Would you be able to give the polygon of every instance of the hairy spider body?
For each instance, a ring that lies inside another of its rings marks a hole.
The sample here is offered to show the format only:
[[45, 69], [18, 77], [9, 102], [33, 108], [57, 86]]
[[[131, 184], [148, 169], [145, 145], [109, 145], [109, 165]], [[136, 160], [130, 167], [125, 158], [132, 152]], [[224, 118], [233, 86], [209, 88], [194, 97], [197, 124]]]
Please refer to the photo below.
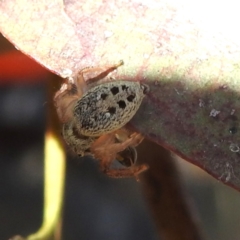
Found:
[[[103, 172], [112, 177], [129, 177], [133, 176], [137, 177], [138, 174], [147, 169], [147, 165], [134, 166], [137, 156], [135, 148], [143, 139], [142, 134], [132, 133], [123, 128], [131, 119], [135, 114], [139, 108], [144, 97], [148, 93], [149, 89], [147, 85], [136, 82], [119, 80], [109, 81], [93, 86], [89, 85], [88, 81], [95, 78], [84, 79], [84, 74], [94, 73], [97, 76], [101, 76], [100, 80], [122, 64], [122, 61], [120, 64], [98, 68], [89, 68], [81, 70], [75, 77], [68, 80], [68, 83], [63, 84], [59, 91], [55, 95], [54, 100], [58, 115], [60, 120], [63, 124], [62, 136], [67, 144], [78, 156], [91, 155], [100, 161], [100, 167]], [[127, 168], [125, 169], [110, 169], [110, 165], [115, 158]], [[96, 72], [101, 72], [97, 75]]]
[[86, 136], [79, 134], [75, 127], [73, 126], [73, 122], [69, 122], [71, 123], [67, 123], [63, 124], [62, 133], [62, 135], [67, 145], [80, 157], [81, 157], [85, 155], [91, 155], [91, 153], [90, 149], [91, 145], [97, 138], [98, 137], [92, 137]]
[[116, 130], [122, 127], [128, 123], [135, 114], [139, 108], [142, 101], [146, 93], [147, 89], [146, 85], [140, 84], [139, 82], [121, 81], [117, 81], [113, 82], [107, 82], [96, 86], [91, 89], [79, 100], [77, 102], [74, 108], [74, 119], [76, 127], [79, 133], [85, 136], [101, 136], [102, 134], [106, 134]]

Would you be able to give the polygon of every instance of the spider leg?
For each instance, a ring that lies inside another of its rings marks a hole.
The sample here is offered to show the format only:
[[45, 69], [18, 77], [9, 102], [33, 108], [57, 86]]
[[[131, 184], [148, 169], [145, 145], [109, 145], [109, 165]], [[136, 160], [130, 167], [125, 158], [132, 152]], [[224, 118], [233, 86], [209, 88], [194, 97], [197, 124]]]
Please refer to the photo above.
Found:
[[130, 146], [136, 146], [142, 141], [143, 137], [142, 135], [138, 133], [134, 133], [130, 135], [131, 136], [122, 142], [116, 142], [116, 132], [113, 133], [110, 133], [102, 136], [97, 139], [91, 146], [91, 151], [95, 157], [96, 158], [100, 160], [100, 167], [103, 172], [109, 176], [117, 178], [126, 177], [130, 177], [134, 176], [137, 177], [137, 175], [144, 171], [148, 168], [146, 165], [134, 166], [132, 166], [128, 168], [120, 169], [110, 169], [110, 167], [112, 163], [116, 158], [117, 154], [125, 149]]
[[105, 168], [104, 173], [110, 177], [115, 178], [126, 178], [135, 177], [138, 182], [139, 180], [138, 175], [143, 172], [147, 170], [148, 168], [148, 166], [144, 164], [137, 166], [133, 166], [129, 168], [119, 169], [106, 169]]
[[118, 130], [115, 132], [116, 140], [117, 138], [119, 142], [124, 142], [128, 140], [128, 139], [132, 139], [131, 141], [131, 145], [132, 147], [136, 147], [138, 145], [143, 141], [144, 137], [140, 134], [135, 132], [135, 133], [130, 134], [129, 130], [125, 129], [126, 128], [122, 128]]
[[[68, 79], [68, 82], [63, 84], [59, 91], [57, 91], [54, 97], [55, 106], [56, 106], [57, 113], [61, 122], [65, 123], [69, 121], [73, 118], [73, 108], [75, 103], [88, 89], [88, 85], [87, 85], [89, 80], [99, 80], [107, 76], [110, 72], [114, 70], [120, 66], [123, 65], [123, 61], [120, 61], [118, 64], [105, 66], [103, 67], [95, 67], [82, 69], [77, 75], [76, 77]], [[91, 75], [91, 77], [85, 78], [84, 77], [85, 73]]]
[[[120, 66], [123, 65], [123, 61], [121, 61], [117, 64], [104, 66], [102, 67], [89, 67], [85, 68], [78, 72], [75, 82], [76, 85], [78, 90], [82, 89], [82, 91], [83, 93], [87, 91], [88, 88], [87, 83], [88, 85], [88, 81], [97, 81], [102, 79], [108, 75], [108, 74], [116, 69]], [[83, 77], [86, 75], [87, 75], [87, 77]]]
[[106, 156], [107, 155], [111, 158], [115, 158], [117, 153], [122, 151], [128, 147], [131, 146], [136, 146], [143, 140], [143, 136], [141, 134], [137, 133], [135, 133], [131, 134], [129, 138], [122, 142], [115, 142], [115, 136], [116, 132], [114, 132], [112, 133], [106, 134], [101, 136], [91, 145], [91, 149], [94, 154], [96, 158], [101, 159], [101, 158]]
[[75, 94], [72, 94], [73, 84], [69, 83], [64, 83], [60, 89], [61, 90], [57, 91], [54, 97], [55, 106], [57, 111], [58, 116], [61, 122], [64, 123], [65, 123], [71, 120], [73, 116], [73, 108], [76, 101], [78, 100], [79, 96]]

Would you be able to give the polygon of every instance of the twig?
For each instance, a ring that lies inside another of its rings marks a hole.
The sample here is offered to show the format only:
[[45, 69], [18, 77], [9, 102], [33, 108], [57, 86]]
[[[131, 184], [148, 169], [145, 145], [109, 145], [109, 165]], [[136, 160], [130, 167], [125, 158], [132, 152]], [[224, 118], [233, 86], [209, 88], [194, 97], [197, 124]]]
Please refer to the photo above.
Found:
[[196, 216], [193, 215], [189, 208], [186, 197], [182, 190], [181, 181], [174, 162], [170, 155], [170, 152], [155, 143], [145, 140], [139, 149], [138, 147], [139, 163], [146, 163], [150, 166], [149, 170], [142, 174], [141, 179], [143, 186], [144, 193], [155, 221], [159, 235], [163, 240], [203, 240], [202, 234], [196, 220]]

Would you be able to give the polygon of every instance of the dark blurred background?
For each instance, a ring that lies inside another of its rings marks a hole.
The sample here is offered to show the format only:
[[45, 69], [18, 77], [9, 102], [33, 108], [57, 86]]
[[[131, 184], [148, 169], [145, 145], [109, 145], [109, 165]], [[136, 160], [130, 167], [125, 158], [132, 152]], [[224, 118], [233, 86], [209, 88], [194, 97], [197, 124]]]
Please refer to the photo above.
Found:
[[[36, 231], [41, 226], [43, 205], [43, 147], [46, 113], [48, 105], [46, 94], [46, 79], [41, 79], [27, 83], [19, 82], [13, 80], [8, 83], [0, 74], [0, 240], [6, 240], [10, 237], [17, 234], [25, 236]], [[72, 157], [70, 153], [67, 162], [66, 185], [63, 217], [63, 240], [97, 240], [101, 239], [108, 240], [154, 240], [158, 239], [155, 227], [142, 194], [141, 184], [132, 179], [110, 179], [99, 172], [97, 164], [92, 159]], [[238, 192], [224, 185], [211, 177], [196, 167], [180, 159], [176, 159], [182, 175], [184, 185], [192, 207], [198, 214], [206, 234], [212, 239], [224, 240], [228, 239], [238, 240], [240, 235], [240, 210], [239, 206], [240, 196]], [[10, 51], [18, 51], [0, 35], [0, 54], [5, 54]], [[11, 66], [13, 70], [19, 66]]]

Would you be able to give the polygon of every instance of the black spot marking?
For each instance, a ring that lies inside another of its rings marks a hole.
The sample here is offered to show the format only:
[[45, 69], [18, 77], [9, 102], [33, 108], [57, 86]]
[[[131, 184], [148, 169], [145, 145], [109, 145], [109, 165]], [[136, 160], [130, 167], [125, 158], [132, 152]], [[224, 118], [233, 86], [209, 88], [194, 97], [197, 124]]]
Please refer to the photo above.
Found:
[[105, 100], [106, 99], [108, 95], [106, 93], [102, 93], [101, 96], [102, 100]]
[[237, 127], [231, 127], [229, 130], [230, 133], [233, 134], [237, 133]]
[[122, 89], [123, 91], [127, 89], [126, 85], [122, 85]]
[[112, 90], [111, 91], [113, 95], [115, 95], [120, 92], [119, 91], [118, 87], [114, 87], [110, 89]]
[[127, 97], [127, 99], [130, 103], [131, 102], [134, 100], [135, 96], [136, 95], [131, 95]]
[[125, 109], [126, 105], [126, 103], [125, 102], [121, 100], [122, 101], [117, 102], [120, 108]]
[[111, 115], [115, 114], [116, 110], [116, 108], [114, 107], [109, 107], [108, 110]]

